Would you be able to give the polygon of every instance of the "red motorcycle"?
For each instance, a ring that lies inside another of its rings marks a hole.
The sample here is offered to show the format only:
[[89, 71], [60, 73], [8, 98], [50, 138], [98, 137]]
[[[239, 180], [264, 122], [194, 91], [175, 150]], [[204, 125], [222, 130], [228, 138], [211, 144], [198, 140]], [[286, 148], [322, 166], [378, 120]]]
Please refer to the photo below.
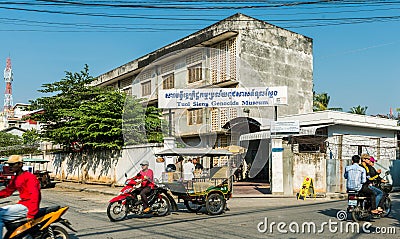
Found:
[[[138, 215], [143, 215], [143, 209], [144, 211], [143, 203], [139, 195], [135, 194], [135, 189], [140, 188], [142, 180], [140, 174], [135, 177], [127, 179], [124, 186], [121, 190], [118, 196], [111, 199], [107, 208], [107, 215], [111, 221], [120, 221], [126, 218], [129, 213], [132, 213]], [[153, 215], [158, 216], [164, 216], [168, 214], [173, 210], [177, 210], [177, 206], [175, 201], [169, 193], [167, 188], [161, 184], [156, 185], [147, 196], [148, 198], [149, 206]]]

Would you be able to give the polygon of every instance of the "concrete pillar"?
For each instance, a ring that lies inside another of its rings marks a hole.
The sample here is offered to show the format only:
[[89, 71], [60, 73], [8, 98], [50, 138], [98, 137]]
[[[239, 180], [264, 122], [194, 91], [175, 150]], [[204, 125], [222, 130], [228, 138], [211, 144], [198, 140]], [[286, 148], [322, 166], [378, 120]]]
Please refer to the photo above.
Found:
[[175, 148], [175, 138], [173, 137], [164, 137], [164, 149], [171, 149]]
[[271, 181], [271, 190], [272, 194], [279, 195], [283, 195], [284, 193], [284, 176], [283, 154], [282, 139], [280, 138], [272, 138], [271, 141], [271, 153], [272, 157], [271, 162], [272, 173], [271, 171], [272, 176]]

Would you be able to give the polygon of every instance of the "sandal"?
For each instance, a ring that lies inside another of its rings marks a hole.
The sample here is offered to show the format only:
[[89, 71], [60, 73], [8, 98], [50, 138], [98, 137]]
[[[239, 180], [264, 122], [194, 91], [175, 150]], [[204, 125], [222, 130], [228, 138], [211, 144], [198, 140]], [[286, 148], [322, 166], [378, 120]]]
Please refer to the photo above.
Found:
[[371, 210], [371, 213], [374, 214], [379, 214], [379, 211], [375, 209], [376, 210]]

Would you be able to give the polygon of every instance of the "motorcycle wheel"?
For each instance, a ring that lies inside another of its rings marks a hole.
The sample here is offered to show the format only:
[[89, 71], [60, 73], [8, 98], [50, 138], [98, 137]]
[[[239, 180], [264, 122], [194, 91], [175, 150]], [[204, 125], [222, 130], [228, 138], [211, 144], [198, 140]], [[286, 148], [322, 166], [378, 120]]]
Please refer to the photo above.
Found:
[[185, 199], [184, 204], [189, 212], [196, 212], [196, 213], [200, 211], [202, 209], [202, 205], [193, 203], [191, 201], [187, 200], [186, 201]]
[[[52, 228], [54, 236], [55, 239], [68, 239], [70, 238], [68, 233], [67, 232], [63, 227], [57, 226], [52, 226]], [[52, 238], [49, 232], [47, 231], [42, 235], [41, 239], [52, 239]]]
[[367, 218], [362, 216], [362, 213], [360, 209], [359, 208], [355, 208], [352, 212], [351, 215], [354, 222], [360, 222], [358, 221], [366, 220]]
[[161, 194], [161, 199], [157, 199], [153, 206], [161, 206], [155, 210], [153, 214], [156, 216], [163, 216], [167, 215], [170, 211], [171, 206], [170, 205], [169, 199], [166, 196], [162, 195]]
[[383, 208], [385, 212], [385, 213], [382, 214], [382, 217], [386, 217], [390, 214], [392, 206], [391, 199], [388, 197], [386, 197], [386, 199], [384, 203]]
[[212, 193], [210, 194], [209, 194], [206, 200], [206, 208], [207, 212], [211, 215], [217, 215], [222, 213], [225, 207], [226, 202], [224, 196], [218, 193]]
[[115, 221], [120, 221], [124, 219], [127, 215], [127, 213], [126, 206], [121, 203], [123, 202], [120, 202], [116, 201], [118, 202], [113, 202], [108, 205], [107, 210], [107, 215], [110, 220], [110, 221], [114, 222]]

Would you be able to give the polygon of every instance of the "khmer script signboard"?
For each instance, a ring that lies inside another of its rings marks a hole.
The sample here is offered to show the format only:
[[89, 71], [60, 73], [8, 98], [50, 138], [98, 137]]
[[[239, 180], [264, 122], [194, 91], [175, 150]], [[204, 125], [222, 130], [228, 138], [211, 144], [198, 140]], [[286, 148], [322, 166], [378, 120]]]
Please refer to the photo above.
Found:
[[187, 108], [234, 107], [268, 106], [287, 105], [287, 86], [279, 86], [277, 87], [262, 87], [240, 88], [212, 88], [190, 89], [179, 89], [159, 90], [158, 95], [158, 107], [161, 108], [171, 109], [176, 108]]

